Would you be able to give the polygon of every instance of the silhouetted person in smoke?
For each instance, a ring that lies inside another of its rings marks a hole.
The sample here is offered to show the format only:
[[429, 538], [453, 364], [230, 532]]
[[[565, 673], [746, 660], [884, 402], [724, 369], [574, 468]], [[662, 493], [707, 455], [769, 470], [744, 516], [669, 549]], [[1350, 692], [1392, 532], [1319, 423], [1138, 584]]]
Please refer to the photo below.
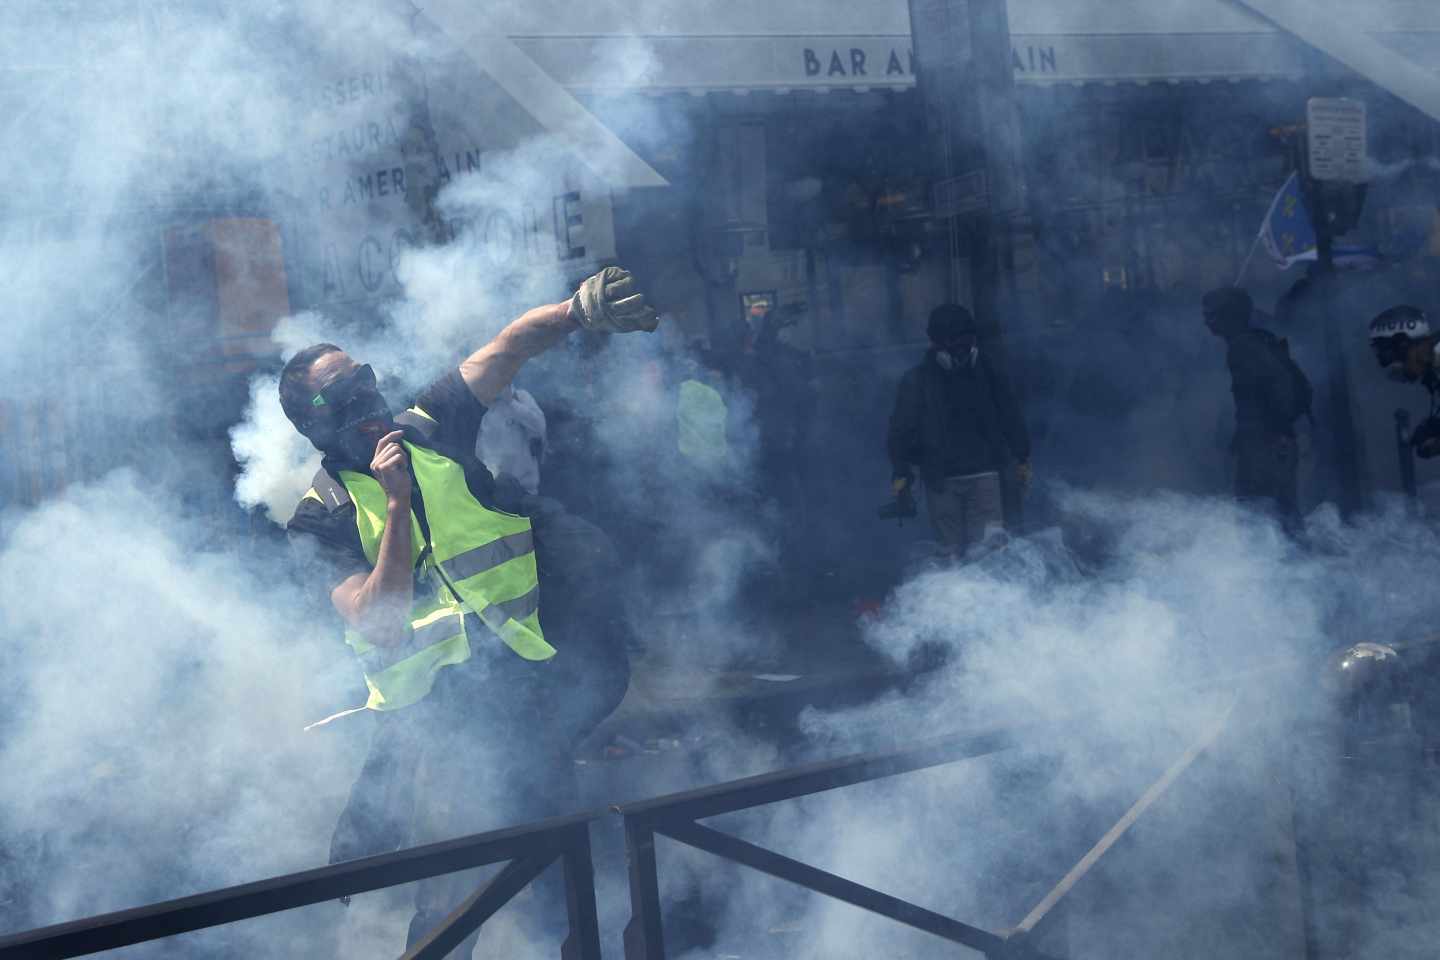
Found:
[[735, 371], [739, 380], [755, 397], [755, 418], [759, 431], [759, 466], [762, 482], [776, 498], [791, 506], [801, 499], [800, 470], [808, 450], [808, 438], [815, 414], [815, 399], [812, 385], [813, 373], [809, 355], [784, 341], [784, 331], [796, 324], [793, 316], [785, 316], [767, 300], [751, 305], [741, 351], [735, 362]]
[[[658, 319], [625, 271], [609, 268], [584, 283], [570, 301], [531, 309], [430, 387], [404, 413], [393, 417], [373, 374], [331, 343], [308, 347], [289, 361], [280, 380], [281, 403], [293, 424], [325, 454], [322, 469], [288, 525], [290, 536], [347, 626], [346, 639], [360, 659], [369, 695], [364, 707], [378, 712], [381, 725], [331, 852], [336, 859], [440, 840], [566, 812], [578, 804], [573, 768], [573, 743], [616, 705], [625, 687], [624, 648], [596, 641], [607, 618], [618, 616], [598, 575], [617, 565], [607, 541], [566, 522], [548, 523], [553, 514], [514, 483], [507, 495], [476, 456], [477, 433], [488, 405], [505, 395], [522, 364], [581, 328], [612, 333], [654, 329]], [[419, 941], [474, 889], [474, 876], [450, 876], [420, 882], [408, 944]], [[468, 957], [474, 937], [456, 954]]]
[[931, 345], [922, 362], [901, 380], [889, 426], [888, 450], [893, 470], [892, 488], [897, 495], [913, 486], [916, 465], [924, 481], [930, 518], [937, 537], [948, 551], [964, 551], [1004, 524], [1000, 471], [1014, 465], [1022, 489], [1030, 483], [1030, 438], [1010, 385], [979, 347], [975, 318], [965, 307], [947, 303], [932, 310], [926, 331]]
[[778, 508], [781, 519], [776, 531], [780, 551], [779, 578], [774, 584], [777, 598], [797, 597], [809, 591], [793, 581], [798, 575], [813, 568], [810, 557], [812, 507], [808, 493], [814, 466], [812, 441], [817, 409], [811, 356], [785, 341], [783, 332], [797, 324], [793, 312], [781, 309], [767, 296], [750, 304], [741, 350], [733, 365], [738, 380], [754, 400], [754, 423], [758, 431], [755, 467], [760, 496]]
[[1230, 447], [1235, 461], [1235, 496], [1242, 501], [1258, 503], [1274, 509], [1287, 527], [1299, 521], [1298, 490], [1298, 450], [1295, 429], [1296, 420], [1311, 413], [1311, 389], [1308, 379], [1291, 358], [1287, 342], [1268, 331], [1251, 325], [1253, 305], [1249, 294], [1237, 287], [1224, 287], [1204, 294], [1201, 311], [1208, 329], [1225, 342], [1235, 408], [1235, 433]]

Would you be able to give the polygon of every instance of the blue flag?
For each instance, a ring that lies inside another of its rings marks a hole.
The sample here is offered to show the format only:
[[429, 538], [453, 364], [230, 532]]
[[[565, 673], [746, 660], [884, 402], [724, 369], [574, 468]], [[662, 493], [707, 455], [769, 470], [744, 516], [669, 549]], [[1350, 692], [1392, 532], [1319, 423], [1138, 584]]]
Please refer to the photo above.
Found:
[[[1318, 259], [1318, 242], [1316, 232], [1304, 201], [1298, 174], [1292, 173], [1276, 195], [1261, 226], [1259, 238], [1276, 264], [1284, 270], [1300, 261], [1312, 261]], [[1333, 244], [1332, 259], [1338, 270], [1361, 271], [1375, 268], [1384, 261], [1375, 247], [1356, 244]]]
[[1288, 268], [1297, 262], [1317, 259], [1317, 236], [1304, 201], [1298, 174], [1292, 173], [1276, 195], [1261, 226], [1260, 235], [1271, 258], [1282, 268]]

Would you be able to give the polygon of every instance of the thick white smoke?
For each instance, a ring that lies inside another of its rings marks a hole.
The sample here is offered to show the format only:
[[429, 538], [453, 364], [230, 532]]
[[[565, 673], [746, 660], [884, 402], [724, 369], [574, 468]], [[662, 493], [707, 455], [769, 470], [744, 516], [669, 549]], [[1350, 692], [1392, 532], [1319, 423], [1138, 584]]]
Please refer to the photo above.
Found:
[[231, 430], [231, 446], [242, 471], [235, 484], [235, 497], [240, 504], [247, 507], [261, 506], [272, 520], [282, 524], [289, 519], [320, 465], [320, 454], [289, 423], [279, 402], [277, 378], [261, 376], [252, 380], [250, 398], [245, 420]]
[[282, 558], [265, 547], [248, 556], [206, 527], [176, 515], [172, 479], [124, 470], [19, 517], [8, 530], [0, 571], [7, 586], [3, 615], [12, 692], [0, 742], [0, 758], [12, 772], [0, 812], [8, 842], [44, 850], [17, 863], [26, 908], [22, 922], [39, 923], [125, 907], [145, 901], [263, 877], [324, 859], [331, 825], [356, 760], [353, 742], [302, 735], [328, 694], [315, 680], [332, 674], [327, 636], [294, 617], [298, 598], [276, 578]]
[[[1230, 955], [1289, 956], [1299, 916], [1291, 802], [1288, 765], [1299, 750], [1309, 765], [1295, 784], [1301, 803], [1324, 804], [1318, 786], [1341, 771], [1338, 746], [1313, 719], [1334, 703], [1327, 654], [1353, 642], [1411, 643], [1433, 632], [1440, 604], [1427, 585], [1440, 557], [1440, 534], [1415, 524], [1401, 503], [1349, 527], [1327, 508], [1311, 516], [1303, 547], [1272, 523], [1225, 502], [1175, 495], [1136, 499], [1063, 491], [1064, 526], [1022, 539], [972, 565], [936, 567], [905, 582], [866, 632], [871, 644], [903, 664], [925, 645], [939, 666], [924, 684], [860, 708], [807, 714], [806, 733], [824, 755], [885, 748], [950, 731], [1038, 727], [1020, 749], [719, 819], [716, 825], [793, 857], [964, 921], [999, 930], [1014, 926], [1147, 787], [1233, 707], [1218, 742], [1178, 779], [1132, 834], [1070, 898], [1077, 919], [1067, 922], [1074, 956], [1153, 955], [1161, 942], [1166, 956], [1204, 956], [1221, 943]], [[714, 858], [662, 842], [662, 864], [705, 891], [725, 917], [715, 951], [749, 956], [950, 955], [942, 941], [748, 872], [732, 875]], [[1423, 915], [1423, 898], [1438, 880], [1432, 865], [1411, 857], [1395, 890], [1344, 893], [1321, 868], [1314, 873], [1315, 895], [1382, 942], [1394, 942], [1393, 930], [1371, 909], [1387, 897], [1389, 916]], [[1389, 821], [1390, 842], [1429, 850], [1434, 838], [1422, 819]], [[1312, 849], [1325, 850], [1327, 837], [1310, 835]]]
[[[295, 155], [333, 131], [313, 92], [334, 81], [333, 65], [440, 56], [405, 4], [368, 7], [363, 18], [318, 2], [189, 15], [58, 19], [29, 3], [10, 22], [37, 69], [16, 98], [31, 104], [5, 131], [7, 153], [31, 195], [67, 205], [66, 217], [16, 201], [0, 234], [0, 256], [15, 267], [5, 304], [0, 400], [43, 397], [68, 380], [101, 390], [105, 416], [73, 426], [81, 443], [125, 442], [101, 478], [0, 517], [1, 657], [14, 692], [0, 708], [1, 907], [9, 891], [23, 891], [24, 909], [5, 910], [7, 931], [317, 865], [366, 745], [364, 726], [301, 736], [302, 724], [351, 703], [359, 682], [320, 588], [300, 579], [273, 531], [216, 523], [211, 488], [283, 521], [312, 478], [317, 457], [282, 417], [271, 370], [251, 382], [242, 423], [204, 426], [228, 437], [242, 472], [230, 491], [222, 465], [176, 428], [168, 406], [185, 365], [186, 307], [167, 312], [157, 249], [170, 210], [200, 200], [224, 208], [252, 189], [287, 201], [309, 174]], [[1300, 662], [1263, 691], [1277, 705], [1312, 697], [1308, 659], [1346, 641], [1407, 639], [1435, 623], [1436, 536], [1395, 509], [1348, 527], [1327, 507], [1309, 518], [1309, 549], [1229, 504], [1196, 497], [1062, 494], [1055, 503], [1064, 523], [965, 569], [932, 569], [907, 580], [865, 632], [870, 645], [898, 663], [944, 655], [927, 682], [857, 711], [809, 714], [804, 727], [817, 754], [844, 753], [949, 729], [1081, 716], [1086, 720], [1021, 756], [963, 764], [738, 818], [725, 827], [932, 908], [998, 927], [1013, 922], [1229, 701], [1206, 689], [1216, 676]], [[776, 531], [795, 519], [776, 515], [756, 477], [757, 418], [744, 391], [716, 378], [732, 412], [731, 465], [719, 478], [695, 472], [673, 446], [675, 382], [704, 373], [658, 336], [566, 345], [520, 377], [543, 408], [577, 411], [595, 437], [596, 484], [621, 523], [638, 522], [672, 554], [619, 571], [661, 660], [721, 666], [764, 647], [759, 588], [776, 581]], [[275, 330], [275, 361], [316, 340], [333, 340], [377, 367], [396, 403], [449, 368], [528, 306], [565, 298], [579, 279], [549, 256], [501, 270], [484, 223], [487, 212], [591, 177], [563, 141], [540, 133], [487, 154], [481, 170], [455, 178], [436, 203], [461, 229], [395, 255], [396, 296], [380, 316], [358, 321], [339, 306], [286, 318]], [[1101, 463], [1099, 485], [1216, 490], [1223, 484], [1223, 359], [1184, 301], [1147, 319], [1165, 321], [1142, 350], [1129, 327], [1093, 337], [1075, 353], [1094, 375], [1060, 398], [1037, 464], [1042, 479]], [[675, 850], [661, 842], [666, 892], [707, 889], [722, 933], [714, 953], [790, 957], [938, 955], [938, 943]], [[1126, 861], [1182, 891], [1173, 898], [1222, 915], [1273, 875], [1254, 860], [1274, 851], [1242, 833], [1212, 844], [1213, 815], [1245, 793], [1265, 795], [1264, 765], [1227, 739], [1223, 775], [1180, 782], [1166, 821]], [[402, 894], [358, 900], [336, 935], [345, 956], [394, 955], [410, 912]], [[782, 762], [772, 744], [714, 736], [702, 776], [733, 777]], [[1135, 387], [1123, 439], [1106, 413], [1074, 409], [1095, 383]], [[876, 463], [817, 453], [827, 484], [885, 474]], [[320, 942], [337, 909], [274, 921], [298, 943]], [[643, 77], [655, 60], [640, 38], [613, 66], [615, 76]], [[650, 134], [683, 125], [641, 108], [628, 121]], [[1118, 917], [1137, 892], [1123, 877], [1110, 877]], [[1167, 872], [1174, 862], [1217, 868], [1190, 883]], [[798, 6], [773, 15], [800, 33], [814, 13]], [[872, 518], [844, 510], [822, 520], [864, 531]], [[239, 932], [239, 945], [262, 955], [277, 941]], [[753, 4], [715, 25], [742, 33]], [[670, 10], [623, 11], [637, 26]], [[1434, 890], [1422, 874], [1399, 897]], [[624, 908], [606, 911], [607, 933], [617, 931]], [[1211, 956], [1233, 942], [1210, 932]], [[1243, 741], [1250, 716], [1231, 721]]]

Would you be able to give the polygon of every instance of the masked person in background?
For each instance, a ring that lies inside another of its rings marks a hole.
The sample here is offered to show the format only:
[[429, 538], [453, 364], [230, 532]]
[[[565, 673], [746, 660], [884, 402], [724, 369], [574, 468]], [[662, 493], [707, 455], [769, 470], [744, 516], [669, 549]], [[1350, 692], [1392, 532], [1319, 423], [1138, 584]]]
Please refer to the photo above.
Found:
[[[584, 674], [569, 695], [580, 718], [604, 718], [623, 700], [629, 682], [629, 648], [635, 641], [623, 613], [623, 598], [614, 576], [621, 563], [616, 545], [600, 527], [572, 511], [561, 500], [543, 494], [542, 469], [548, 453], [547, 417], [531, 392], [511, 386], [492, 402], [482, 418], [474, 453], [495, 480], [496, 501], [531, 519], [535, 530], [547, 593], [546, 620], [553, 632], [583, 645], [569, 660], [584, 666]], [[593, 725], [588, 720], [580, 726], [582, 734]]]
[[1440, 336], [1433, 332], [1426, 314], [1415, 306], [1401, 305], [1386, 310], [1373, 319], [1369, 327], [1369, 340], [1377, 361], [1391, 380], [1400, 383], [1420, 383], [1429, 391], [1431, 402], [1429, 415], [1412, 431], [1410, 443], [1417, 456], [1426, 459], [1440, 456], [1440, 417], [1436, 414], [1440, 403]]
[[[494, 478], [476, 456], [477, 434], [488, 405], [503, 397], [521, 366], [579, 329], [611, 333], [655, 330], [657, 317], [627, 272], [613, 266], [585, 281], [570, 300], [531, 309], [425, 390], [405, 412], [393, 417], [372, 372], [331, 343], [300, 350], [287, 364], [279, 381], [282, 405], [291, 422], [324, 454], [321, 469], [287, 528], [305, 567], [322, 580], [365, 676], [368, 709], [378, 713], [376, 740], [345, 814], [361, 847], [346, 849], [345, 829], [338, 830], [331, 859], [440, 840], [568, 812], [579, 803], [573, 769], [573, 743], [608, 712], [595, 693], [614, 671], [580, 630], [557, 630], [543, 608], [574, 609], [575, 571], [608, 561], [565, 555], [587, 547], [573, 537], [549, 538], [540, 517], [527, 516], [525, 498], [502, 503]], [[407, 945], [415, 945], [476, 887], [473, 874], [420, 881]], [[401, 820], [409, 829], [391, 833], [376, 850], [372, 832]], [[475, 937], [451, 955], [469, 957]]]
[[1224, 287], [1206, 293], [1202, 299], [1203, 320], [1212, 334], [1224, 340], [1235, 408], [1235, 432], [1231, 447], [1235, 462], [1235, 495], [1237, 500], [1269, 505], [1288, 528], [1299, 522], [1297, 420], [1310, 415], [1312, 390], [1308, 379], [1291, 357], [1287, 341], [1266, 330], [1252, 326], [1253, 303], [1248, 293], [1237, 287]]
[[929, 513], [934, 531], [947, 552], [962, 552], [1004, 526], [1000, 471], [1013, 464], [1022, 490], [1031, 480], [1029, 434], [1007, 379], [992, 365], [980, 348], [975, 320], [967, 308], [947, 303], [931, 312], [926, 332], [931, 344], [922, 362], [901, 379], [889, 427], [888, 450], [893, 470], [892, 491], [900, 497], [913, 487], [915, 466], [924, 480]]

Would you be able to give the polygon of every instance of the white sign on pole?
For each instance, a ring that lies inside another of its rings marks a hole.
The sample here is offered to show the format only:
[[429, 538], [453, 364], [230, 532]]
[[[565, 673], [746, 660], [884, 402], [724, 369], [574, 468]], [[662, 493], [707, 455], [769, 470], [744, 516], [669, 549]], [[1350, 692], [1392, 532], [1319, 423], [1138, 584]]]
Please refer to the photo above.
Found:
[[1367, 181], [1366, 164], [1367, 115], [1365, 102], [1346, 98], [1310, 98], [1307, 103], [1307, 135], [1310, 176], [1317, 181], [1340, 181], [1356, 183]]

